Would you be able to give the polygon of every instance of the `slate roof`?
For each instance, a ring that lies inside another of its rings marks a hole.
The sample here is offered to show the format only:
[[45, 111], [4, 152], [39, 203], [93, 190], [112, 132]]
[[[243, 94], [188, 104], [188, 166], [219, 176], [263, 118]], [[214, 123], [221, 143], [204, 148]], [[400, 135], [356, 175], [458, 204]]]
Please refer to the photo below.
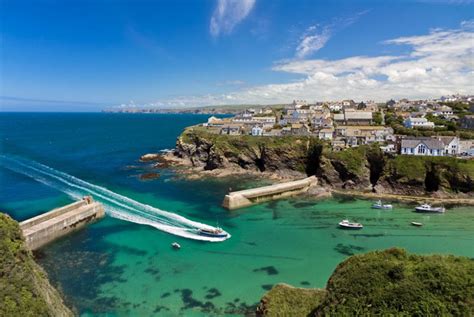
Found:
[[434, 149], [443, 150], [445, 146], [443, 142], [437, 139], [431, 138], [412, 138], [408, 139], [402, 139], [401, 143], [401, 147], [404, 148], [414, 148], [418, 146], [421, 143], [425, 144], [429, 149]]

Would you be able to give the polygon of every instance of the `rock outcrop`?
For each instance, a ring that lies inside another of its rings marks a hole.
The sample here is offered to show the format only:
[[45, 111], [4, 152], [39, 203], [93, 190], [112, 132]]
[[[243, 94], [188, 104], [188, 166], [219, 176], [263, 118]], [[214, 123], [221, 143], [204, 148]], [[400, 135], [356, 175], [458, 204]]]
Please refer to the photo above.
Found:
[[384, 154], [377, 145], [356, 147], [333, 153], [328, 144], [316, 138], [307, 136], [263, 137], [218, 135], [209, 133], [203, 127], [192, 127], [185, 130], [177, 141], [175, 150], [167, 155], [168, 159], [191, 167], [197, 171], [226, 171], [225, 175], [245, 172], [273, 176], [285, 179], [298, 179], [314, 175], [318, 177], [322, 185], [334, 188], [370, 192], [413, 195], [435, 194], [448, 197], [471, 196], [474, 190], [474, 160], [463, 160], [450, 157], [425, 157], [392, 155]]

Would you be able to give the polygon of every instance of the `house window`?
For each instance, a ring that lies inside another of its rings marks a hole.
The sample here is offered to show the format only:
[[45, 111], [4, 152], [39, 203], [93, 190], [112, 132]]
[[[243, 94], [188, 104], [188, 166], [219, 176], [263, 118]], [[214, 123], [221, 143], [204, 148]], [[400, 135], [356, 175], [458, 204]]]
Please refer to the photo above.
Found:
[[418, 147], [418, 154], [424, 154], [426, 151], [426, 146], [422, 144]]

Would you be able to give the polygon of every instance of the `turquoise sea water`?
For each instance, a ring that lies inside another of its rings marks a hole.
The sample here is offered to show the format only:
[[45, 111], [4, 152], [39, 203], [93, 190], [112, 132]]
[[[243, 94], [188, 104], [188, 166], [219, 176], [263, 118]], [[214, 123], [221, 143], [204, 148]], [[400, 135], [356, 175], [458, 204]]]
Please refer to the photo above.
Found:
[[[176, 213], [191, 220], [212, 225], [217, 222], [233, 236], [224, 242], [214, 243], [192, 240], [166, 233], [150, 226], [109, 217], [45, 247], [37, 253], [38, 260], [44, 266], [53, 282], [64, 292], [68, 303], [85, 316], [177, 316], [240, 315], [253, 311], [262, 294], [274, 284], [282, 282], [304, 287], [323, 287], [337, 264], [352, 254], [399, 245], [417, 254], [448, 253], [474, 257], [474, 210], [470, 207], [451, 207], [443, 215], [423, 215], [412, 212], [414, 206], [395, 204], [393, 211], [370, 210], [371, 201], [337, 197], [320, 201], [299, 198], [277, 201], [229, 212], [219, 206], [228, 188], [240, 188], [251, 186], [253, 182], [235, 179], [190, 181], [181, 179], [169, 170], [161, 170], [159, 180], [140, 181], [139, 174], [151, 171], [151, 166], [137, 162], [140, 155], [173, 147], [177, 136], [185, 126], [204, 121], [207, 116], [191, 115], [61, 114], [0, 114], [1, 155], [27, 162], [38, 162], [92, 184], [106, 188], [120, 195], [165, 211]], [[52, 187], [28, 176], [28, 169], [13, 171], [7, 159], [0, 161], [0, 209], [19, 221], [72, 201], [68, 185]], [[362, 231], [345, 231], [337, 228], [337, 223], [345, 217], [365, 224]], [[176, 240], [183, 248], [176, 252], [169, 245]], [[421, 221], [426, 225], [418, 228], [409, 225], [411, 221]]]

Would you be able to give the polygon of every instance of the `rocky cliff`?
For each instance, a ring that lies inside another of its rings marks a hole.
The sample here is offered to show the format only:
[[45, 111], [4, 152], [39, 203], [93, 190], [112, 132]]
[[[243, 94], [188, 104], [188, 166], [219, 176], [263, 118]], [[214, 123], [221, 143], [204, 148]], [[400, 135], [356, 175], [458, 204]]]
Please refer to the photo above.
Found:
[[198, 170], [208, 171], [225, 170], [237, 172], [247, 172], [277, 175], [281, 178], [299, 178], [316, 175], [324, 185], [334, 188], [397, 194], [419, 195], [435, 193], [440, 196], [471, 196], [474, 190], [474, 161], [457, 159], [449, 157], [430, 157], [398, 156], [383, 154], [377, 145], [352, 148], [339, 152], [333, 152], [326, 142], [307, 136], [267, 137], [237, 136], [212, 134], [201, 127], [190, 127], [178, 138], [175, 150], [169, 155], [179, 159], [179, 163], [191, 166]]
[[7, 215], [0, 213], [0, 316], [52, 316], [57, 317], [72, 316], [73, 314], [64, 304], [58, 292], [50, 284], [44, 271], [33, 259], [31, 252], [27, 250], [18, 223], [13, 220]]

